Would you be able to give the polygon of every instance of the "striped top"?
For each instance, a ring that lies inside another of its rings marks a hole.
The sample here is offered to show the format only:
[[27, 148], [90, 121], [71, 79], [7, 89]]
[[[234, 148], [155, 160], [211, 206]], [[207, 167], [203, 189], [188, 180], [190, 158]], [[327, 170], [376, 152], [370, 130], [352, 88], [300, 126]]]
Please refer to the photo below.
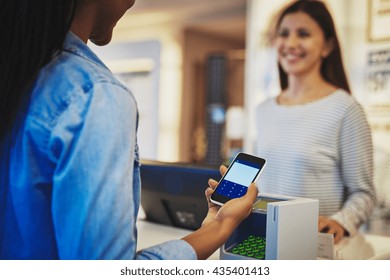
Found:
[[267, 160], [267, 164], [258, 182], [261, 192], [319, 199], [319, 215], [330, 216], [344, 227], [350, 235], [355, 234], [359, 226], [367, 220], [372, 211], [376, 201], [375, 194], [373, 172], [373, 151], [371, 133], [364, 111], [355, 99], [342, 90], [338, 90], [323, 98], [303, 105], [279, 105], [275, 98], [268, 99], [257, 107], [257, 128], [256, 153]]

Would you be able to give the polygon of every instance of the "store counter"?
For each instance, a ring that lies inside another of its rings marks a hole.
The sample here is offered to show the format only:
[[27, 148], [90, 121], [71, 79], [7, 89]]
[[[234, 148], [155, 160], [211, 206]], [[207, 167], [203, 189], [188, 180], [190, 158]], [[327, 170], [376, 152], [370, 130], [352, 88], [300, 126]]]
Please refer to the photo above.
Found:
[[[377, 259], [390, 259], [390, 237], [367, 234], [357, 234], [356, 236], [343, 239], [340, 243], [335, 246], [337, 259], [354, 260]], [[184, 229], [149, 222], [141, 218], [137, 220], [138, 230], [138, 241], [137, 250], [145, 248], [162, 243], [163, 242], [175, 239], [180, 239], [193, 231]], [[219, 249], [208, 259], [219, 260]]]
[[390, 260], [390, 237], [386, 236], [375, 235], [367, 234], [358, 234], [349, 238], [344, 238], [340, 243], [336, 245], [336, 254], [339, 259], [352, 260], [377, 259], [385, 259]]
[[[193, 232], [193, 231], [175, 227], [154, 223], [142, 219], [138, 219], [137, 223], [138, 231], [138, 237], [137, 250], [149, 247], [171, 240], [175, 240], [180, 239], [189, 234]], [[208, 259], [212, 259], [216, 260], [219, 259], [219, 251], [217, 251]]]

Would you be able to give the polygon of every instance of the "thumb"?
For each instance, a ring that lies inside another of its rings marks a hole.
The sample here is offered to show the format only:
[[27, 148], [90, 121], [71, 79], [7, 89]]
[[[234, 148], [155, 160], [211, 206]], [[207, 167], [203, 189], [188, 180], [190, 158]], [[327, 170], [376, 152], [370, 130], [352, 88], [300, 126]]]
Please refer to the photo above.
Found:
[[246, 208], [247, 206], [247, 212], [245, 217], [244, 218], [248, 216], [251, 213], [253, 204], [256, 199], [258, 194], [258, 190], [255, 183], [252, 183], [248, 188], [246, 194], [240, 198], [238, 199], [242, 199], [243, 205], [245, 205]]
[[255, 183], [251, 183], [251, 184], [248, 188], [247, 192], [243, 198], [243, 199], [248, 200], [254, 202], [254, 201], [257, 197], [258, 193], [258, 191], [257, 187]]

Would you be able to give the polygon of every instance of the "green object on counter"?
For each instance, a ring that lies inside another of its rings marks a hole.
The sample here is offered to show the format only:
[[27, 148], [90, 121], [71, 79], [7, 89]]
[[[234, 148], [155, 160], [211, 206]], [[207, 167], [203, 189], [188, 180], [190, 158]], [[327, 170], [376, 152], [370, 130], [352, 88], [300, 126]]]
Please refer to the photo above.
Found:
[[249, 235], [248, 237], [241, 242], [236, 244], [227, 250], [227, 252], [228, 252], [239, 255], [257, 259], [265, 259], [265, 251], [266, 239], [262, 237], [257, 237], [253, 235]]

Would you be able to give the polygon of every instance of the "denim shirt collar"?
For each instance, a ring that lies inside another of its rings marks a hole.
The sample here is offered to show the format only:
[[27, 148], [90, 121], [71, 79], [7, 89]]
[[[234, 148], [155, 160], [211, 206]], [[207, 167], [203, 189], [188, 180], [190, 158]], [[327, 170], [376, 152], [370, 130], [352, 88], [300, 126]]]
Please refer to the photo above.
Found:
[[74, 32], [69, 31], [65, 39], [64, 46], [63, 45], [64, 50], [71, 52], [92, 62], [106, 69], [110, 71], [107, 67], [97, 56], [88, 46], [85, 42], [84, 42], [77, 36], [73, 33]]

